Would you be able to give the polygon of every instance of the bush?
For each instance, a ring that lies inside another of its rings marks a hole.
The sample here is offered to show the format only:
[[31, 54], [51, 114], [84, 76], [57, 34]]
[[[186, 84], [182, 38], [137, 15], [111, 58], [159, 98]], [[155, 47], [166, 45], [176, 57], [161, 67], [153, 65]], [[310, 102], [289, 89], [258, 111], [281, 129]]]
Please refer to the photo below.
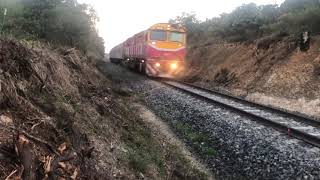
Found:
[[215, 82], [221, 85], [225, 85], [226, 86], [231, 83], [237, 81], [237, 77], [236, 77], [235, 73], [231, 72], [227, 69], [225, 68], [223, 68], [215, 75], [214, 80]]
[[275, 43], [281, 41], [283, 37], [287, 36], [288, 34], [284, 32], [278, 32], [280, 33], [273, 34], [262, 38], [258, 40], [257, 41], [257, 48], [260, 49], [267, 49], [271, 46], [270, 45]]
[[281, 17], [279, 23], [280, 29], [285, 29], [287, 32], [295, 34], [301, 33], [303, 31], [310, 31], [313, 33], [319, 33], [320, 31], [320, 6], [317, 6], [313, 7], [309, 7], [300, 11], [297, 11], [286, 14]]

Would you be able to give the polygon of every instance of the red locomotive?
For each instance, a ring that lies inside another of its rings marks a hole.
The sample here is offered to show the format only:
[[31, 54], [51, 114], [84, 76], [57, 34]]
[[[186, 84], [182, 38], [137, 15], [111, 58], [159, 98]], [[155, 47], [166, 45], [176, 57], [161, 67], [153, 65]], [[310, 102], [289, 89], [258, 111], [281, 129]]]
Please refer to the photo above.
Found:
[[171, 24], [167, 23], [160, 23], [154, 25], [148, 29], [139, 33], [128, 39], [126, 41], [115, 47], [110, 51], [110, 58], [111, 62], [121, 62], [125, 64], [131, 68], [135, 69], [148, 75], [154, 77], [173, 77], [183, 69], [184, 65], [185, 58], [186, 52], [186, 32], [185, 28], [178, 25]]

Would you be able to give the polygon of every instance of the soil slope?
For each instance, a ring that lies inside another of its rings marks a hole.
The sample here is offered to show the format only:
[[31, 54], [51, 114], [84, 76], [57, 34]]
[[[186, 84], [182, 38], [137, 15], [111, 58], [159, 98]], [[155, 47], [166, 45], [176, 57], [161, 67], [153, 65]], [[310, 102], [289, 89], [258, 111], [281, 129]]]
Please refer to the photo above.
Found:
[[299, 51], [296, 43], [288, 38], [282, 38], [270, 41], [266, 38], [249, 44], [218, 44], [193, 46], [189, 48], [188, 58], [190, 66], [186, 73], [185, 79], [187, 80], [210, 88], [224, 90], [236, 95], [241, 96], [253, 101], [307, 114], [320, 117], [319, 104], [320, 106], [320, 50], [320, 37], [312, 37], [311, 48], [306, 52]]
[[137, 179], [141, 178], [152, 179], [197, 179], [206, 177], [204, 173], [191, 165], [175, 146], [170, 144], [162, 148], [162, 142], [152, 133], [148, 127], [130, 107], [130, 101], [134, 100], [129, 91], [114, 86], [115, 82], [105, 77], [96, 67], [97, 60], [88, 58], [75, 49], [53, 49], [43, 46], [39, 43], [19, 42], [11, 40], [0, 40], [0, 175], [0, 179], [117, 179]]

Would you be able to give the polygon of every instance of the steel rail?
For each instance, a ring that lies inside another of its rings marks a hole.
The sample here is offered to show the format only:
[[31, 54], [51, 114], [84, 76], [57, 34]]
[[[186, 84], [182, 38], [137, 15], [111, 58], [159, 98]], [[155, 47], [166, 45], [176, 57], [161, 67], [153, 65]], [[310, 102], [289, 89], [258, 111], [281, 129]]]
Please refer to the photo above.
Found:
[[320, 120], [314, 119], [311, 118], [304, 115], [298, 114], [292, 113], [294, 112], [289, 112], [273, 107], [272, 107], [257, 103], [246, 100], [232, 95], [222, 93], [222, 92], [217, 91], [202, 87], [188, 83], [184, 82], [176, 81], [175, 82], [183, 84], [187, 86], [193, 87], [193, 88], [197, 89], [213, 94], [218, 95], [222, 97], [237, 101], [241, 103], [242, 103], [262, 109], [277, 113], [288, 117], [293, 118], [297, 121], [299, 121], [303, 123], [306, 123], [310, 125], [319, 127], [320, 129]]
[[[219, 92], [200, 87], [190, 84], [176, 81], [168, 80], [160, 80], [160, 82], [164, 84], [186, 93], [203, 100], [212, 103], [217, 104], [225, 108], [246, 116], [251, 119], [274, 128], [292, 137], [299, 139], [312, 145], [320, 148], [320, 136], [316, 136], [306, 132], [299, 130], [299, 128], [293, 128], [289, 126], [275, 121], [267, 118], [244, 110], [238, 107], [225, 103], [218, 101], [201, 94], [194, 92], [193, 90], [205, 92], [212, 95], [221, 97], [227, 100], [231, 100], [236, 101], [245, 105], [257, 108], [268, 111], [277, 115], [283, 115], [290, 118], [294, 121], [309, 125], [315, 128], [320, 128], [320, 122], [316, 120], [293, 114], [266, 106], [255, 103], [236, 97]], [[189, 88], [184, 88], [176, 84], [179, 84]]]

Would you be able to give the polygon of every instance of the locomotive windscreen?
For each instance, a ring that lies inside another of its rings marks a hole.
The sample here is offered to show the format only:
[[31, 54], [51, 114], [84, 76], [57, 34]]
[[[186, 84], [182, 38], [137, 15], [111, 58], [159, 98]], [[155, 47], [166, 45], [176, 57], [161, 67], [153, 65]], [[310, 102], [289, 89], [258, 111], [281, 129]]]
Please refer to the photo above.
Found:
[[155, 31], [151, 31], [150, 34], [150, 40], [162, 41], [166, 41], [167, 38], [166, 31], [163, 31], [157, 30]]
[[176, 32], [169, 32], [169, 41], [176, 42], [184, 43], [185, 35], [184, 33]]

